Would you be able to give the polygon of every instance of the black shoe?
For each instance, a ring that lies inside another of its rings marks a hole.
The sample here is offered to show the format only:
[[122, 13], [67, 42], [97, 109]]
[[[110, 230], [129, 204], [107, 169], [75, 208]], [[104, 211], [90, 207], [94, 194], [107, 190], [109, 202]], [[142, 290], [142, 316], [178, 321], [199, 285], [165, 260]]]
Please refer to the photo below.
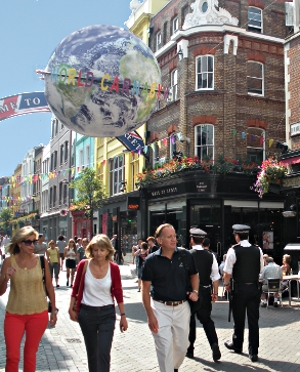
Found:
[[216, 344], [216, 343], [212, 345], [212, 352], [213, 360], [216, 362], [221, 358], [221, 354], [218, 344]]
[[240, 349], [236, 349], [234, 348], [234, 344], [232, 342], [228, 341], [227, 340], [224, 344], [226, 347], [227, 348], [230, 350], [232, 350], [236, 353], [237, 353], [241, 354], [242, 352], [242, 350]]
[[174, 372], [178, 372], [178, 369], [174, 369]]
[[261, 305], [261, 307], [267, 307], [267, 303], [266, 302], [262, 302]]
[[57, 288], [59, 288], [61, 286], [57, 284], [56, 287]]
[[66, 284], [67, 288], [69, 285], [69, 281], [67, 281]]
[[275, 300], [273, 304], [274, 307], [278, 307], [278, 301], [275, 302]]
[[187, 350], [186, 357], [190, 358], [191, 359], [195, 358], [194, 357], [194, 351], [192, 350]]
[[258, 355], [257, 354], [251, 355], [250, 353], [249, 358], [252, 362], [257, 362], [258, 360]]

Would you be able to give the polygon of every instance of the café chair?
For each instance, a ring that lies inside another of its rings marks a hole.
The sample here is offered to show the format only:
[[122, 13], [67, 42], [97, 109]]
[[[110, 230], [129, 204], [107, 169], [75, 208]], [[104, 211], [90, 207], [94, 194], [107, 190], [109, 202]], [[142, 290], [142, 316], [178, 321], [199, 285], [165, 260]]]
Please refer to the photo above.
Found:
[[269, 304], [269, 299], [271, 294], [276, 295], [274, 294], [278, 293], [278, 299], [281, 305], [281, 307], [283, 306], [282, 299], [282, 279], [267, 279], [267, 291], [264, 293], [267, 293], [267, 308]]

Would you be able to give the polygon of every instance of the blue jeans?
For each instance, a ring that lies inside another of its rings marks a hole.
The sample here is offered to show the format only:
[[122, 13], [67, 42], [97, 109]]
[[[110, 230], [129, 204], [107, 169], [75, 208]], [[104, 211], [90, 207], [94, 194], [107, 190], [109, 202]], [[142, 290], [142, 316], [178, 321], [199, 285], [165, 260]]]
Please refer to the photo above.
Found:
[[88, 360], [89, 372], [109, 372], [110, 368], [110, 354], [115, 326], [116, 316], [114, 304], [101, 307], [95, 307], [87, 306], [82, 304], [78, 316], [78, 321], [84, 337]]
[[59, 273], [59, 263], [57, 262], [55, 262], [50, 265], [49, 263], [50, 276], [52, 280], [53, 276], [53, 272], [55, 276], [55, 279], [58, 279]]

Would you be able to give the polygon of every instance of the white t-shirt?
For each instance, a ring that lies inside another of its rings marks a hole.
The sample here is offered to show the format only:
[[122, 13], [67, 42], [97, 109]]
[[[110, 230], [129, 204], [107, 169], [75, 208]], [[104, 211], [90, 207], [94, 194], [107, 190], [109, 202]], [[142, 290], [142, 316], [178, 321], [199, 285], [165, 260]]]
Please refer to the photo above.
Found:
[[110, 265], [109, 263], [107, 273], [104, 278], [100, 279], [94, 278], [90, 270], [90, 263], [89, 261], [87, 268], [85, 276], [83, 296], [82, 303], [89, 306], [96, 307], [105, 306], [114, 304], [111, 294], [112, 279], [111, 278]]

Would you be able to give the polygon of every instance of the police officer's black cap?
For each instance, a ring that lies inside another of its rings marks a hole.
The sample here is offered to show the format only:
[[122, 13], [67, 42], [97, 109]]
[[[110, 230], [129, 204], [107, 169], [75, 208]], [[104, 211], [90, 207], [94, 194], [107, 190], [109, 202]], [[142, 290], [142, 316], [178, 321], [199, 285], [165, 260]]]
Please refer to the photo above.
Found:
[[240, 234], [248, 234], [250, 229], [251, 229], [251, 227], [247, 225], [241, 224], [235, 224], [232, 226], [233, 232], [233, 234], [239, 233]]
[[189, 230], [190, 236], [190, 237], [201, 238], [205, 238], [207, 234], [205, 231], [199, 228], [192, 228]]

